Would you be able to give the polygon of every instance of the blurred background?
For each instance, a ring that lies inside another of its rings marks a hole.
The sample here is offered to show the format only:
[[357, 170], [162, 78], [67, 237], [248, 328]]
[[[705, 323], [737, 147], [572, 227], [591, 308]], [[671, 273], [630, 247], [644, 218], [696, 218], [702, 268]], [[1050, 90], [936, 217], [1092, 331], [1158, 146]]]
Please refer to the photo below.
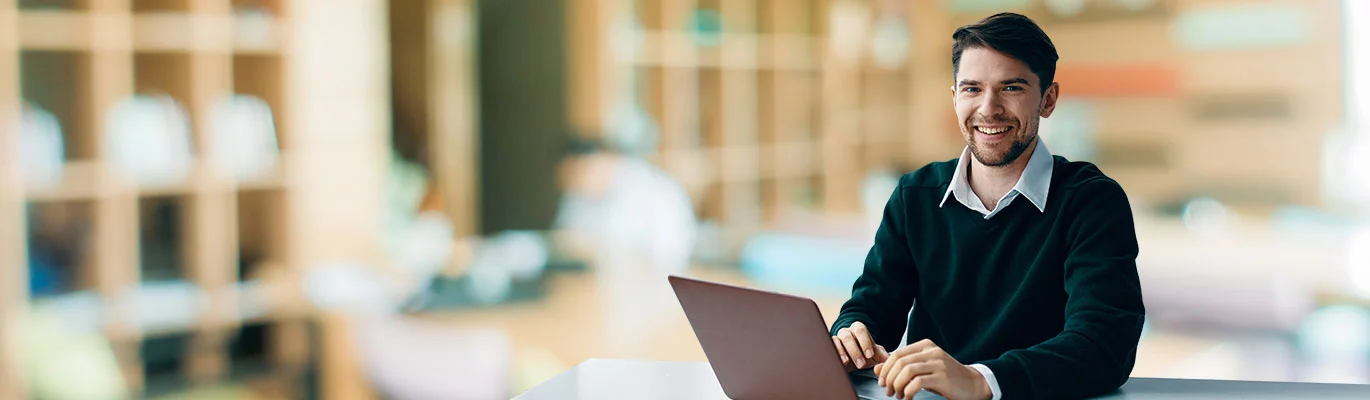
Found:
[[591, 357], [704, 361], [704, 357], [663, 276], [673, 273], [813, 297], [831, 322], [860, 270], [884, 204], [901, 173], [957, 156], [963, 145], [951, 107], [950, 33], [957, 27], [1003, 10], [1036, 18], [1058, 46], [1061, 101], [1040, 133], [1054, 154], [1095, 162], [1129, 192], [1141, 248], [1138, 264], [1149, 316], [1134, 376], [1370, 383], [1370, 77], [1370, 1], [1345, 0], [0, 0], [0, 378], [0, 398], [75, 399], [509, 398]]

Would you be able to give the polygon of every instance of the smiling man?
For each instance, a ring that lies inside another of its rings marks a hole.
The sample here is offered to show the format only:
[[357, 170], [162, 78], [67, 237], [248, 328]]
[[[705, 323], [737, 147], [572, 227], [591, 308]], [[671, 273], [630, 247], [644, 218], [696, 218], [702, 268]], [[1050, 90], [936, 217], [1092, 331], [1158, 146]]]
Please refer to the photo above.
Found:
[[[954, 78], [952, 99], [966, 146], [959, 159], [933, 163], [902, 177], [887, 205], [863, 271], [832, 327], [833, 343], [848, 368], [872, 368], [889, 393], [907, 399], [924, 389], [952, 399], [1064, 399], [1101, 395], [1122, 386], [1132, 370], [1145, 313], [1135, 261], [1139, 251], [1129, 202], [1122, 188], [1093, 165], [1052, 156], [1037, 136], [1040, 119], [1050, 117], [1062, 88], [1052, 80], [1058, 55], [1050, 39], [1030, 18], [1004, 12], [955, 30], [952, 60]], [[905, 332], [907, 345], [888, 354], [885, 350], [898, 347]]]

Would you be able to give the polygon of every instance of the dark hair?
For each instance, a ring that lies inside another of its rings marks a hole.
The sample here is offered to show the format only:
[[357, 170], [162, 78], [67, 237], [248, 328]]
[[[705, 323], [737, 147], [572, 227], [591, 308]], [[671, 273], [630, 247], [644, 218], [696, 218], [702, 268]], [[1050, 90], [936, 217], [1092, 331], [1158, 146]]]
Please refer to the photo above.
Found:
[[962, 54], [966, 49], [978, 47], [987, 47], [1024, 62], [1034, 74], [1038, 76], [1040, 89], [1043, 95], [1053, 82], [1058, 54], [1051, 40], [1039, 26], [1029, 18], [1020, 14], [1004, 12], [990, 16], [976, 23], [958, 28], [953, 34], [952, 62], [954, 75], [959, 72], [959, 65]]
[[566, 145], [563, 149], [564, 158], [571, 158], [589, 155], [602, 152], [608, 151], [609, 147], [600, 140], [576, 135], [572, 135], [567, 140]]

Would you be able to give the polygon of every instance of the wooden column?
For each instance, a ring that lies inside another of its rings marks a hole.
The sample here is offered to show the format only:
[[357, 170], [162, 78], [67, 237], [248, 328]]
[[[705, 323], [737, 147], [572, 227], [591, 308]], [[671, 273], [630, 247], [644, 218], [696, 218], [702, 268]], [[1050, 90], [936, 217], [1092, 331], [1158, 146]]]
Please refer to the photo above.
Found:
[[[429, 18], [426, 65], [429, 85], [428, 99], [430, 124], [430, 156], [438, 186], [445, 201], [444, 208], [454, 223], [456, 237], [463, 238], [480, 232], [479, 209], [479, 177], [480, 153], [475, 94], [478, 89], [475, 62], [473, 58], [477, 23], [468, 0], [432, 0], [425, 17]], [[587, 74], [577, 73], [577, 78]]]
[[[286, 179], [292, 186], [285, 213], [289, 218], [287, 239], [291, 245], [287, 264], [298, 272], [322, 264], [343, 262], [382, 266], [386, 263], [379, 244], [384, 178], [388, 167], [390, 122], [387, 27], [387, 2], [380, 0], [291, 0], [286, 7], [288, 41], [283, 43], [284, 103], [291, 112], [280, 122], [291, 132], [288, 145], [291, 150]], [[280, 364], [295, 365], [310, 357], [305, 321], [280, 323], [273, 358]], [[346, 369], [334, 368], [325, 358], [322, 367], [322, 397], [332, 399], [349, 399], [356, 395], [347, 391], [351, 377]], [[326, 330], [322, 332], [324, 342], [347, 340], [344, 332]]]
[[760, 169], [760, 156], [758, 128], [758, 81], [760, 37], [757, 33], [757, 0], [729, 0], [721, 2], [724, 29], [721, 53], [721, 79], [720, 95], [723, 138], [718, 156], [723, 203], [723, 221], [734, 236], [727, 241], [740, 245], [759, 225], [761, 216]]
[[136, 188], [113, 173], [109, 161], [102, 156], [105, 146], [104, 131], [114, 104], [134, 92], [132, 45], [132, 22], [129, 0], [90, 0], [91, 29], [89, 65], [84, 68], [89, 85], [85, 108], [90, 114], [85, 131], [92, 134], [80, 140], [88, 140], [98, 165], [95, 191], [93, 268], [96, 291], [102, 296], [110, 312], [107, 332], [124, 374], [133, 393], [141, 392], [144, 382], [139, 354], [139, 341], [141, 333], [135, 324], [131, 300], [139, 280], [138, 202]]
[[[859, 117], [860, 87], [860, 58], [845, 59], [835, 54], [841, 50], [830, 46], [855, 46], [864, 50], [866, 42], [836, 44], [828, 40], [823, 65], [822, 89], [823, 109], [822, 136], [820, 153], [823, 160], [824, 181], [822, 198], [825, 212], [833, 214], [853, 214], [859, 211], [859, 194], [860, 180], [855, 179], [860, 173], [859, 147], [860, 123]], [[833, 5], [842, 3], [825, 0], [823, 10], [830, 12]], [[829, 32], [836, 27], [826, 26]]]
[[27, 398], [24, 382], [24, 372], [17, 363], [21, 358], [23, 349], [13, 345], [28, 307], [28, 283], [25, 229], [24, 193], [19, 164], [18, 135], [14, 127], [19, 115], [20, 107], [17, 29], [16, 0], [0, 0], [0, 125], [0, 151], [0, 221], [12, 221], [0, 225], [0, 399], [20, 399]]
[[187, 211], [187, 277], [208, 295], [209, 305], [192, 340], [185, 372], [193, 383], [208, 384], [224, 378], [228, 372], [229, 361], [225, 347], [231, 328], [237, 326], [236, 296], [232, 289], [238, 268], [237, 197], [228, 171], [215, 170], [222, 149], [213, 148], [212, 114], [214, 105], [232, 94], [232, 53], [233, 49], [230, 5], [227, 0], [195, 0], [190, 3], [189, 17], [192, 22], [188, 104], [197, 146], [197, 167], [194, 171]]
[[[697, 5], [695, 0], [669, 0], [660, 2], [655, 14], [659, 22], [639, 21], [652, 29], [654, 39], [645, 44], [641, 52], [654, 55], [654, 59], [662, 61], [659, 66], [619, 63], [609, 73], [628, 73], [627, 77], [634, 76], [633, 69], [659, 71], [661, 79], [659, 88], [652, 88], [652, 96], [660, 99], [661, 111], [659, 115], [662, 155], [662, 165], [679, 179], [697, 205], [702, 204], [717, 165], [708, 164], [702, 134], [699, 52], [686, 31], [686, 22]], [[640, 7], [659, 2], [641, 2]], [[620, 75], [615, 79], [624, 80], [624, 75]], [[606, 85], [599, 90], [614, 88]]]

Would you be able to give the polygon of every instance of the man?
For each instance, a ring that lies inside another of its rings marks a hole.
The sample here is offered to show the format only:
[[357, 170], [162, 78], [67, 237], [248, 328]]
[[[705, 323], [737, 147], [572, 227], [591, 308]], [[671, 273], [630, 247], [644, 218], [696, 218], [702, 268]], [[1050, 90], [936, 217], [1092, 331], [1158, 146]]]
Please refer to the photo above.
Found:
[[554, 224], [556, 230], [565, 232], [564, 244], [588, 258], [594, 258], [595, 268], [633, 268], [649, 266], [666, 273], [679, 273], [688, 267], [697, 237], [697, 225], [692, 202], [684, 187], [668, 174], [644, 159], [598, 141], [573, 138], [565, 159], [559, 167], [559, 177], [565, 191]]
[[[1054, 399], [1087, 397], [1107, 393], [1124, 384], [1132, 369], [1145, 313], [1135, 262], [1138, 250], [1129, 203], [1122, 188], [1091, 164], [1052, 156], [1038, 138], [1039, 119], [1051, 115], [1061, 88], [1052, 80], [1058, 55], [1047, 35], [1030, 18], [1005, 12], [957, 29], [953, 35], [953, 103], [967, 146], [958, 160], [932, 163], [903, 177], [887, 204], [864, 270], [831, 330], [834, 344], [848, 368], [872, 368], [889, 394], [909, 399], [923, 388], [951, 399]], [[907, 346], [886, 353], [897, 346], [907, 326]]]
[[575, 139], [560, 170], [565, 192], [557, 218], [558, 241], [574, 255], [584, 257], [593, 267], [605, 324], [616, 328], [608, 330], [606, 339], [624, 352], [641, 352], [660, 345], [652, 339], [651, 329], [668, 315], [653, 311], [677, 305], [664, 275], [683, 273], [689, 266], [697, 235], [697, 225], [692, 202], [685, 188], [668, 174], [641, 157], [631, 154], [624, 147], [598, 141]]

